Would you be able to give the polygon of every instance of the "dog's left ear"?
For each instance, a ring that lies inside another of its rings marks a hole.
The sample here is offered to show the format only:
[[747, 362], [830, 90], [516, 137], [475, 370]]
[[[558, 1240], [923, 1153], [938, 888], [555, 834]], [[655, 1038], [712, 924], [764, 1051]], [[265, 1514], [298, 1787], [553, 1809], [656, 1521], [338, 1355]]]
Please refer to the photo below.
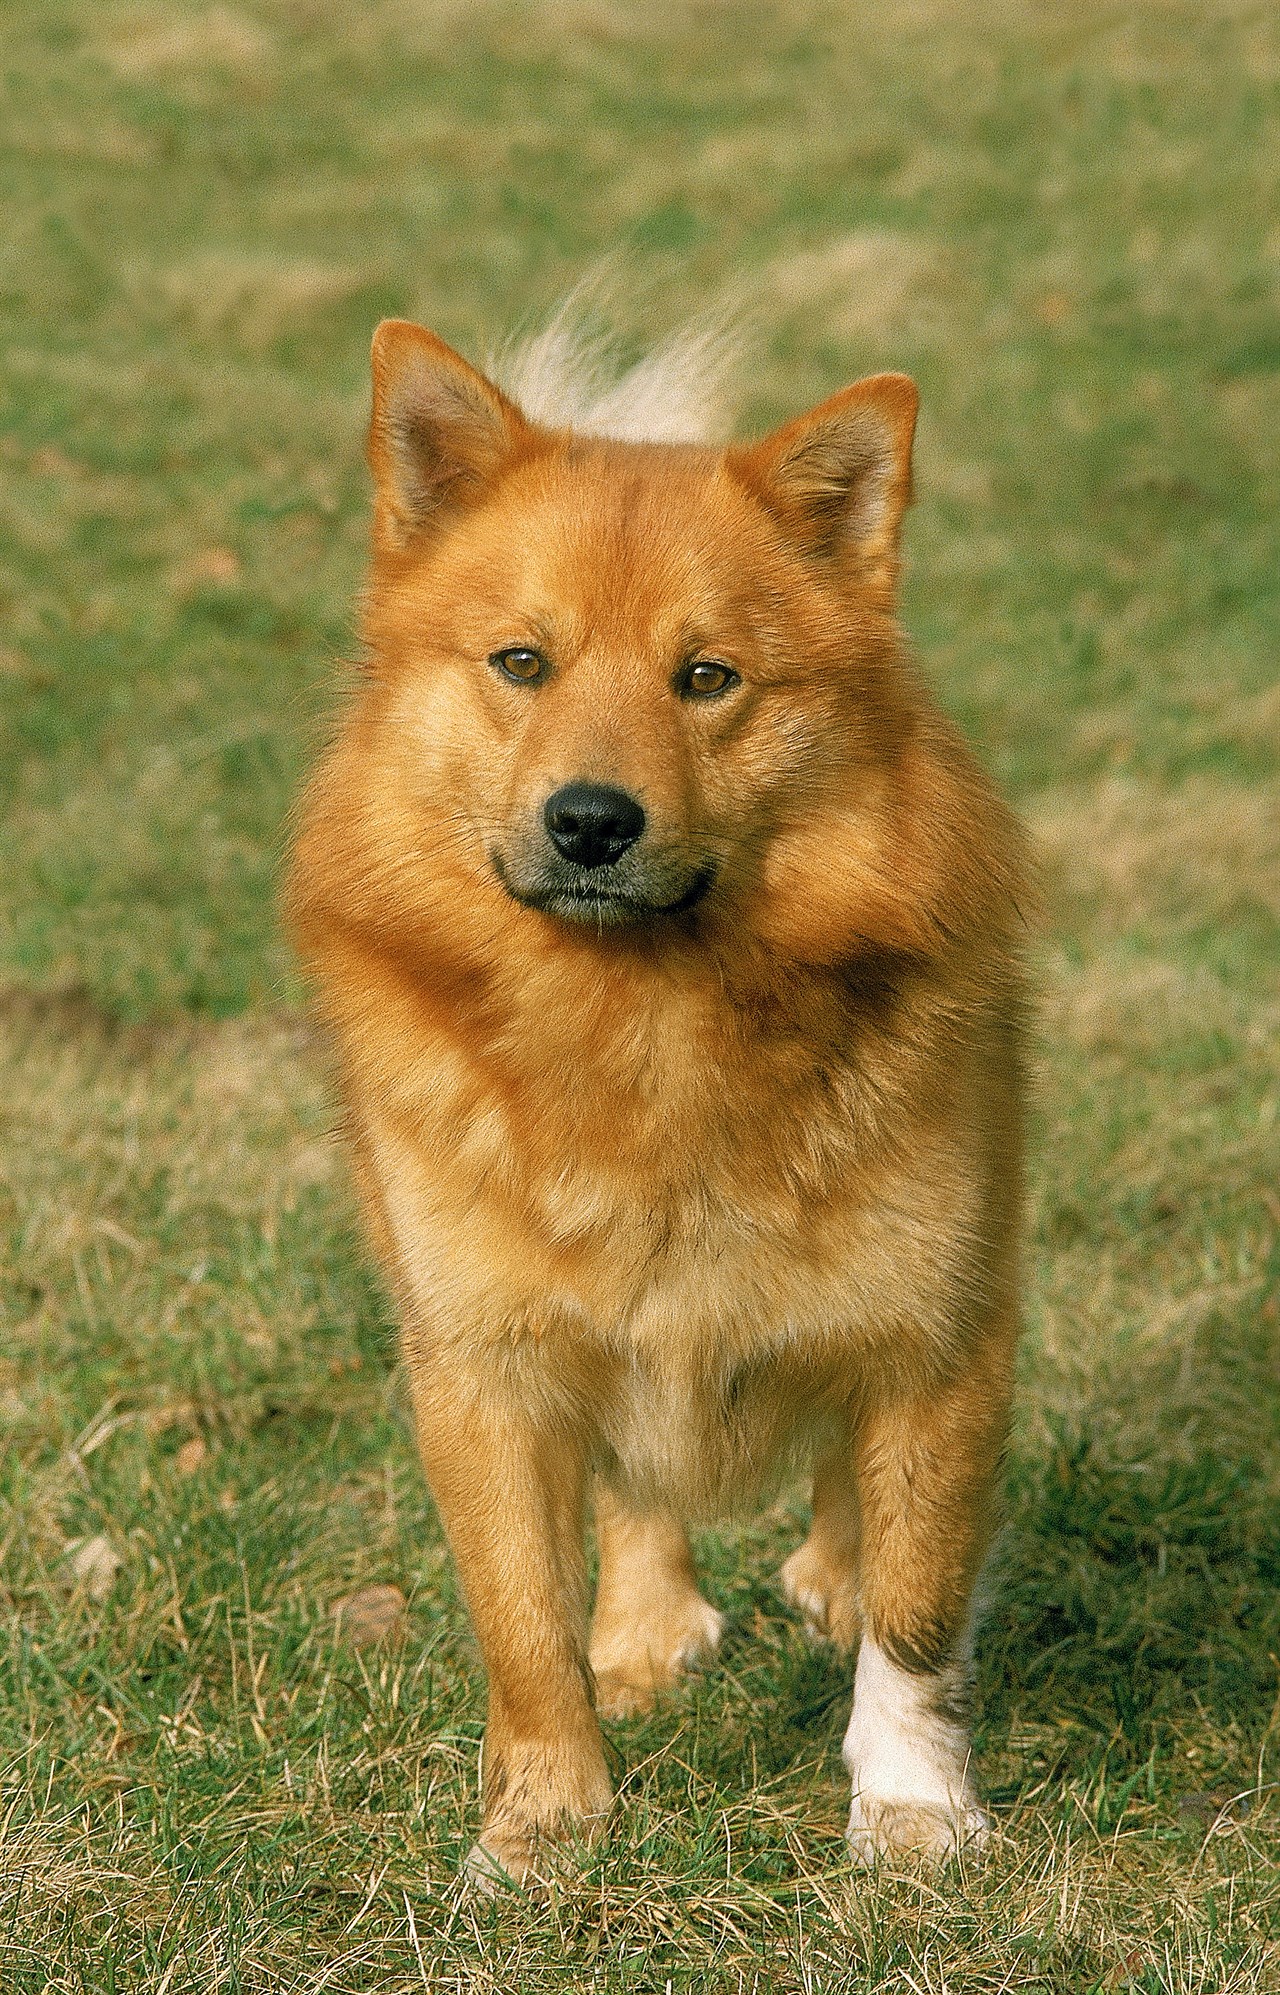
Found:
[[868, 591], [890, 606], [897, 588], [901, 519], [911, 497], [911, 456], [919, 393], [909, 376], [887, 372], [860, 380], [756, 444], [729, 450], [729, 464], [806, 553], [847, 566]]

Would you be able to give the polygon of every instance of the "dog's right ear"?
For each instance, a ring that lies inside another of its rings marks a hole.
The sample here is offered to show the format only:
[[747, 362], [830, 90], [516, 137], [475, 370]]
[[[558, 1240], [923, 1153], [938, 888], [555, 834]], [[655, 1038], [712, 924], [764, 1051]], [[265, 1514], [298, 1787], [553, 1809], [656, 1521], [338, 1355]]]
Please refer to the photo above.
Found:
[[396, 550], [485, 487], [511, 455], [530, 427], [512, 401], [438, 337], [412, 322], [385, 319], [377, 328], [372, 343], [373, 402], [368, 451], [377, 497], [375, 533], [382, 544]]

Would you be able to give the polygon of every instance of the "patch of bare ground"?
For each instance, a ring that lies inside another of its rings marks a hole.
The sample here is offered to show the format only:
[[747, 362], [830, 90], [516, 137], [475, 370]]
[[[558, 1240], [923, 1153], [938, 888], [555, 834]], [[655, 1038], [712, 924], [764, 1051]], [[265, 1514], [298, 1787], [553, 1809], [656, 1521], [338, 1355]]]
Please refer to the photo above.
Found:
[[1083, 962], [1068, 966], [1059, 959], [1045, 978], [1040, 999], [1040, 1015], [1045, 1032], [1086, 1056], [1157, 1057], [1181, 1040], [1214, 1034], [1264, 1055], [1280, 1034], [1280, 994], [1269, 1004], [1233, 986], [1206, 967], [1147, 955], [1118, 954], [1114, 948], [1092, 949]]
[[351, 296], [368, 281], [368, 272], [360, 267], [313, 258], [292, 258], [227, 250], [203, 250], [192, 256], [153, 267], [137, 265], [126, 277], [145, 307], [145, 294], [154, 292], [176, 319], [204, 337], [220, 332], [248, 351], [261, 350], [286, 329], [305, 326], [309, 319]]
[[224, 5], [215, 5], [184, 12], [157, 8], [118, 13], [100, 37], [99, 47], [117, 73], [125, 80], [164, 78], [221, 70], [257, 74], [272, 55], [274, 37], [256, 14]]
[[947, 294], [956, 281], [943, 250], [936, 243], [895, 230], [867, 227], [808, 248], [788, 252], [773, 262], [765, 278], [774, 308], [796, 316], [817, 314], [832, 337], [888, 340], [933, 323], [946, 308]]
[[1038, 797], [1027, 812], [1052, 880], [1067, 899], [1086, 903], [1101, 932], [1112, 933], [1147, 915], [1196, 920], [1227, 919], [1251, 907], [1280, 920], [1280, 785], [1245, 786], [1200, 774], [1172, 787], [1116, 776], [1085, 789]]
[[260, 1198], [295, 1198], [300, 1188], [328, 1176], [336, 1154], [327, 1137], [323, 1057], [310, 1026], [297, 1014], [274, 1012], [225, 1021], [121, 1022], [87, 992], [71, 987], [45, 995], [11, 986], [0, 990], [0, 1069], [5, 1097], [0, 1129], [0, 1188], [28, 1213], [24, 1236], [28, 1248], [44, 1234], [65, 1247], [122, 1228], [98, 1202], [113, 1182], [125, 1192], [134, 1166], [165, 1174], [170, 1212], [215, 1193], [226, 1209], [253, 1207]]

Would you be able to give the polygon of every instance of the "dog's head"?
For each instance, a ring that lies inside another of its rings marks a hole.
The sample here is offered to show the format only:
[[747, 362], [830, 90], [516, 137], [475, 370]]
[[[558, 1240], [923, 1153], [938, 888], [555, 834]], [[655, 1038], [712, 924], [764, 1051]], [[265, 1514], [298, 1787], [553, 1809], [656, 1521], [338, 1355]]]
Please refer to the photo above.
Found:
[[871, 903], [900, 895], [884, 827], [902, 814], [901, 763], [909, 725], [892, 615], [918, 396], [902, 374], [863, 379], [758, 443], [725, 448], [607, 441], [534, 425], [500, 390], [434, 336], [407, 322], [386, 322], [376, 333], [370, 455], [378, 499], [366, 621], [381, 754], [394, 765], [399, 798], [421, 827], [419, 850], [447, 851], [524, 910], [594, 930], [675, 923], [695, 909], [828, 953], [854, 902], [865, 930]]

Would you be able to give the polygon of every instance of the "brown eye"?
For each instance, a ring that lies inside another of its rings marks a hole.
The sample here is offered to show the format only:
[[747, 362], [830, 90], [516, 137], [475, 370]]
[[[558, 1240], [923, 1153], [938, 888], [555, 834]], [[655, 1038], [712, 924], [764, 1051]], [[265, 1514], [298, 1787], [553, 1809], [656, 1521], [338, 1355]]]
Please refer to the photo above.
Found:
[[728, 666], [718, 661], [698, 660], [684, 667], [676, 681], [676, 689], [683, 697], [708, 698], [721, 694], [739, 683], [739, 675]]
[[489, 656], [489, 663], [510, 679], [519, 683], [532, 683], [543, 677], [547, 669], [547, 662], [541, 653], [529, 647], [510, 647], [495, 652]]

